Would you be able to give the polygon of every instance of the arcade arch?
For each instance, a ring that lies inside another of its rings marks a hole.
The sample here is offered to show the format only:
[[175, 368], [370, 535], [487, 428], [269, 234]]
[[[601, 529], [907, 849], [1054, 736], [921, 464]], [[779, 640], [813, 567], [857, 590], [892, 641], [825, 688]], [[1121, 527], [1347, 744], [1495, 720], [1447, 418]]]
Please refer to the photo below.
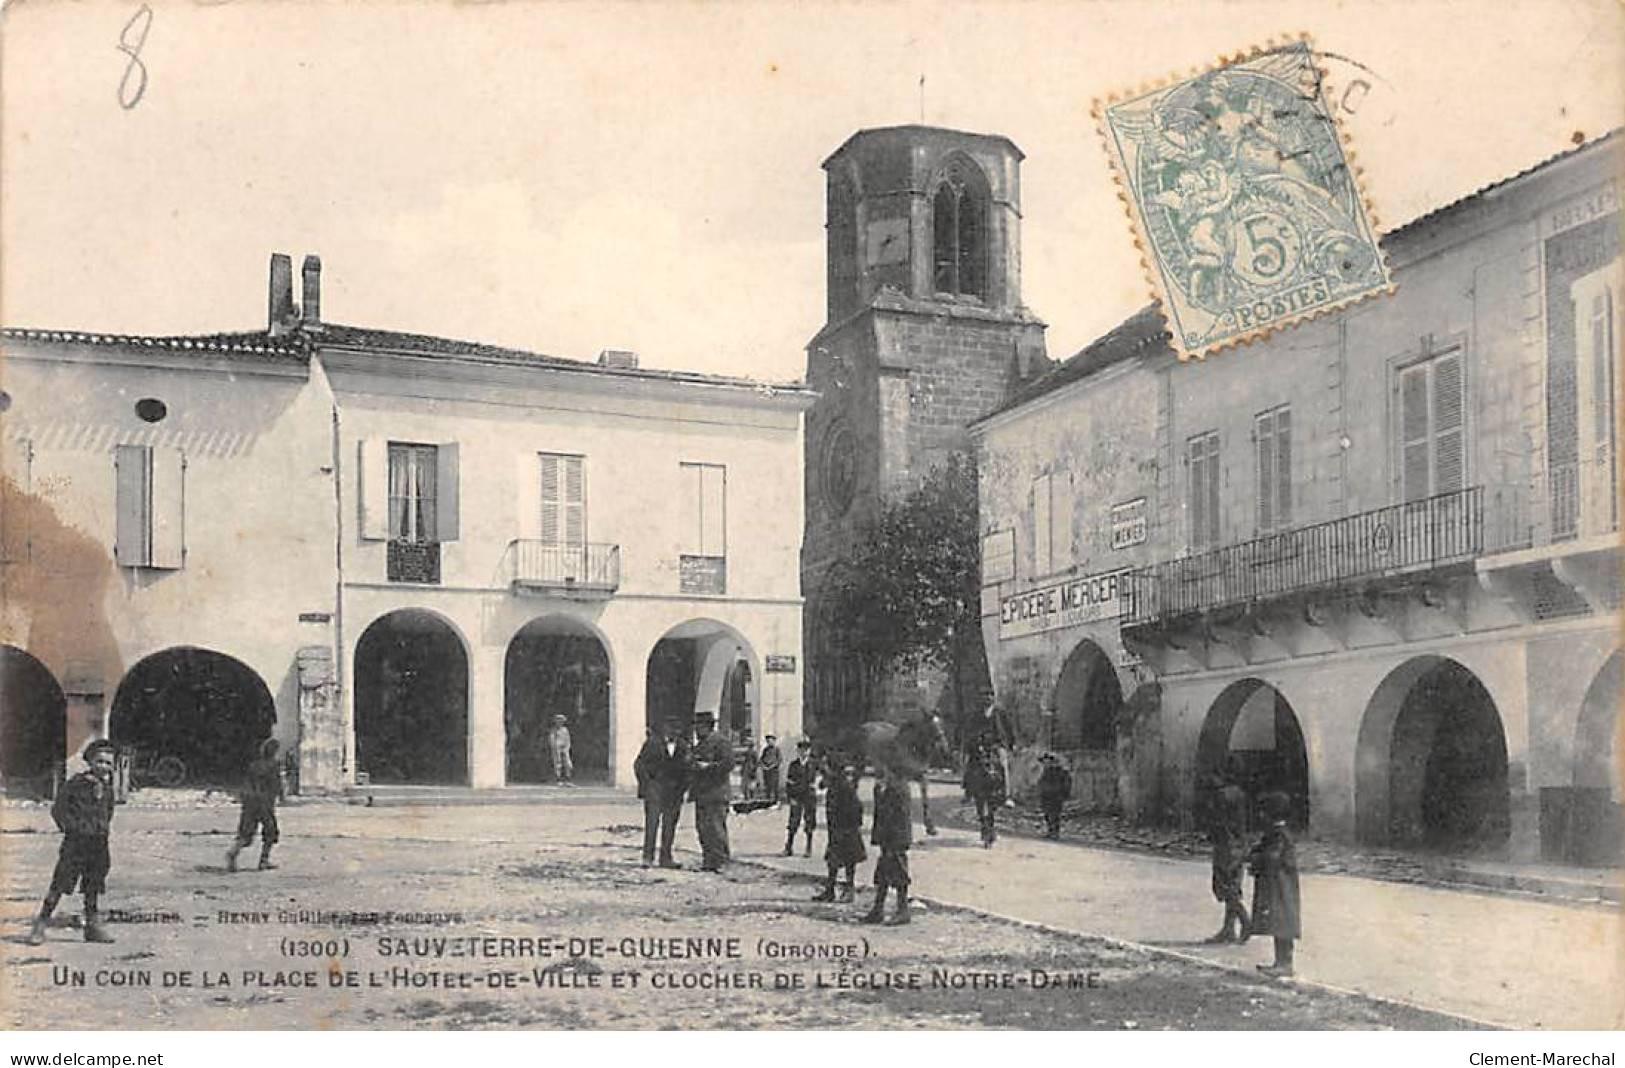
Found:
[[1279, 792], [1289, 797], [1288, 824], [1299, 830], [1307, 828], [1309, 820], [1309, 764], [1302, 730], [1293, 706], [1275, 687], [1258, 678], [1246, 678], [1227, 685], [1210, 707], [1199, 733], [1196, 758], [1196, 776], [1199, 808], [1205, 808], [1208, 790], [1220, 779], [1235, 780], [1254, 801], [1268, 793]]
[[1099, 751], [1114, 751], [1117, 743], [1118, 720], [1123, 706], [1123, 696], [1114, 665], [1104, 651], [1093, 641], [1084, 638], [1073, 650], [1064, 663], [1056, 684], [1053, 699], [1054, 718], [1049, 745], [1056, 749]]
[[355, 731], [357, 771], [365, 772], [372, 783], [464, 784], [468, 783], [468, 741], [469, 671], [465, 645], [455, 629], [439, 615], [421, 609], [402, 609], [380, 617], [364, 630], [355, 649]]
[[687, 726], [699, 710], [717, 713], [720, 729], [735, 730], [736, 723], [746, 725], [753, 738], [760, 740], [759, 668], [754, 648], [735, 628], [714, 620], [696, 618], [668, 629], [651, 651], [646, 672], [646, 724], [652, 728], [671, 719]]
[[610, 777], [611, 667], [606, 645], [596, 630], [586, 623], [568, 616], [554, 615], [533, 620], [518, 631], [508, 645], [505, 661], [506, 782], [513, 783], [553, 782], [555, 777], [548, 737], [556, 716], [563, 715], [571, 735], [571, 758], [576, 782], [605, 782]]
[[[187, 646], [170, 648], [142, 659], [127, 672], [116, 690], [108, 727], [112, 740], [142, 752], [165, 777], [164, 785], [179, 785], [173, 778], [190, 783], [237, 786], [261, 741], [272, 735], [277, 715], [272, 694], [255, 671], [233, 657], [207, 649]], [[184, 767], [171, 772], [177, 759]], [[138, 754], [137, 770], [146, 760]]]
[[8, 794], [44, 795], [48, 790], [57, 767], [66, 757], [66, 697], [48, 667], [22, 649], [0, 644], [0, 787]]

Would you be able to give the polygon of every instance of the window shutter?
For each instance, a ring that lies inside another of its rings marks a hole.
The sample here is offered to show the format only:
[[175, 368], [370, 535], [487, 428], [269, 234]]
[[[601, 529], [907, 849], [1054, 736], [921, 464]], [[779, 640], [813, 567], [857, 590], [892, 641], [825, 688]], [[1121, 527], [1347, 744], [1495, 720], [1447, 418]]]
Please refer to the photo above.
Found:
[[185, 549], [184, 526], [184, 482], [185, 462], [180, 450], [167, 447], [156, 447], [151, 450], [151, 489], [150, 493], [151, 539], [150, 567], [177, 570], [183, 566]]
[[540, 536], [543, 543], [557, 544], [561, 541], [562, 523], [562, 497], [561, 456], [544, 454], [540, 458], [541, 467], [540, 490]]
[[579, 546], [585, 543], [585, 515], [583, 458], [579, 456], [561, 457], [564, 474], [563, 484], [564, 492], [564, 540], [568, 545]]
[[435, 485], [434, 489], [435, 511], [430, 530], [425, 532], [431, 541], [450, 542], [460, 540], [460, 491], [459, 482], [460, 448], [457, 442], [439, 444], [435, 452]]
[[1433, 417], [1434, 473], [1432, 492], [1436, 494], [1460, 490], [1464, 484], [1464, 435], [1463, 431], [1464, 395], [1461, 356], [1459, 352], [1442, 356], [1432, 361], [1433, 395], [1432, 413]]
[[1189, 531], [1191, 549], [1205, 547], [1207, 528], [1206, 524], [1205, 453], [1202, 437], [1190, 439], [1187, 446]]
[[702, 498], [702, 467], [694, 464], [680, 464], [677, 490], [680, 509], [679, 524], [680, 537], [679, 553], [683, 555], [703, 555], [701, 506]]
[[711, 465], [701, 467], [702, 479], [701, 521], [702, 556], [725, 556], [725, 467]]
[[1285, 407], [1276, 412], [1275, 427], [1275, 464], [1278, 489], [1275, 501], [1275, 520], [1278, 527], [1283, 528], [1290, 526], [1292, 519], [1292, 483], [1290, 411]]
[[527, 540], [540, 538], [541, 498], [540, 469], [546, 458], [532, 451], [516, 456], [516, 507], [517, 511], [516, 538]]
[[1034, 572], [1035, 576], [1047, 575], [1053, 570], [1051, 506], [1051, 475], [1045, 474], [1035, 479], [1033, 486], [1033, 509], [1032, 523], [1035, 539]]
[[1207, 467], [1206, 474], [1208, 486], [1207, 516], [1208, 522], [1208, 545], [1215, 546], [1219, 543], [1221, 535], [1219, 436], [1216, 431], [1206, 436], [1207, 448]]
[[1051, 475], [1051, 551], [1053, 567], [1058, 570], [1070, 567], [1073, 562], [1072, 553], [1073, 487], [1071, 471]]
[[360, 537], [369, 540], [383, 540], [389, 537], [389, 458], [387, 442], [380, 438], [365, 438], [358, 442], [358, 501]]
[[1276, 520], [1272, 505], [1276, 484], [1275, 464], [1274, 413], [1268, 412], [1255, 418], [1255, 433], [1257, 457], [1257, 484], [1256, 489], [1257, 511], [1257, 526], [1260, 531], [1268, 531], [1274, 528]]
[[1400, 372], [1401, 497], [1406, 501], [1418, 500], [1429, 496], [1428, 376], [1426, 365], [1419, 365]]
[[131, 567], [147, 566], [150, 559], [148, 511], [150, 475], [149, 448], [141, 445], [120, 445], [115, 447], [116, 509], [116, 532], [115, 559], [118, 566]]

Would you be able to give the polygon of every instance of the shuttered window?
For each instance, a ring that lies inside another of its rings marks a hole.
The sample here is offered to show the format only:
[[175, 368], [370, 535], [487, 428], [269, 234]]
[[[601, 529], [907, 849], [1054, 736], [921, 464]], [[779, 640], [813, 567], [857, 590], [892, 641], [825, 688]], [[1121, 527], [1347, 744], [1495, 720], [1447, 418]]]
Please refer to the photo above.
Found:
[[1187, 442], [1188, 491], [1187, 498], [1187, 513], [1190, 526], [1190, 547], [1193, 551], [1204, 550], [1216, 546], [1220, 538], [1219, 464], [1219, 436], [1217, 430], [1190, 437]]
[[1282, 406], [1258, 415], [1255, 419], [1255, 437], [1257, 449], [1257, 525], [1260, 532], [1284, 529], [1291, 525], [1292, 509], [1291, 427], [1289, 407]]
[[1465, 391], [1463, 356], [1457, 348], [1403, 368], [1397, 384], [1399, 428], [1401, 497], [1407, 502], [1462, 489], [1466, 482]]
[[1029, 493], [1028, 514], [1031, 549], [1031, 576], [1039, 577], [1070, 568], [1073, 562], [1072, 543], [1073, 489], [1070, 471], [1044, 473], [1034, 479]]
[[1053, 526], [1051, 520], [1051, 476], [1046, 473], [1033, 480], [1030, 496], [1030, 520], [1033, 542], [1032, 565], [1032, 577], [1048, 576], [1053, 569]]
[[115, 447], [116, 514], [115, 519], [115, 559], [119, 566], [177, 570], [183, 565], [185, 552], [184, 529], [185, 502], [184, 495], [185, 460], [179, 450], [165, 446], [125, 445]]
[[549, 544], [580, 545], [585, 542], [585, 507], [584, 456], [542, 453], [540, 457], [541, 469], [540, 498], [540, 532], [542, 541]]
[[721, 465], [694, 463], [681, 463], [680, 467], [682, 516], [680, 553], [687, 556], [721, 557], [726, 555], [725, 540], [725, 467]]

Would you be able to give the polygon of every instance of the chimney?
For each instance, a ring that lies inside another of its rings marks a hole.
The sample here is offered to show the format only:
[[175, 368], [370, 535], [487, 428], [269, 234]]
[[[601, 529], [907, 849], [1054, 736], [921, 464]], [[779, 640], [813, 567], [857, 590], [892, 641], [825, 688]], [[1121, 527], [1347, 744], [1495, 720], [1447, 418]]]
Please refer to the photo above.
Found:
[[636, 352], [624, 350], [606, 349], [601, 351], [597, 361], [600, 366], [610, 369], [637, 369], [639, 365], [639, 359]]
[[292, 293], [291, 258], [285, 253], [273, 253], [270, 260], [268, 315], [268, 331], [273, 337], [285, 334], [292, 326], [296, 315]]
[[304, 258], [302, 266], [303, 296], [301, 323], [305, 329], [319, 330], [321, 328], [320, 293], [321, 261], [317, 255], [308, 255]]

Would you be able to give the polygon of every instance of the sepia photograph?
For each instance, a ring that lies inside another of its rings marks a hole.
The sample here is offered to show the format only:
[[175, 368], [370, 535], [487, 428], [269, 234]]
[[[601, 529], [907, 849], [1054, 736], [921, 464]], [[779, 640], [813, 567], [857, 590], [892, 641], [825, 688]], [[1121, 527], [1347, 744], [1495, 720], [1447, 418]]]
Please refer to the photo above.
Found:
[[[932, 1058], [959, 1059], [946, 1033], [1112, 1031], [1111, 1057], [1135, 1056], [1176, 1032], [1262, 1032], [1271, 1045], [1177, 1046], [1190, 1057], [1328, 1056], [1331, 1032], [1459, 1033], [1442, 1064], [1614, 1065], [1625, 1020], [1625, 809], [1618, 377], [1625, 320], [1620, 188], [1625, 157], [1625, 8], [1613, 0], [901, 2], [12, 0], [0, 14], [0, 1045], [16, 1064], [163, 1064], [170, 1032], [397, 1032], [391, 1058], [443, 1062], [398, 1032], [933, 1032]], [[287, 1034], [237, 1056], [294, 1057]], [[219, 1033], [184, 1050], [224, 1054]]]

